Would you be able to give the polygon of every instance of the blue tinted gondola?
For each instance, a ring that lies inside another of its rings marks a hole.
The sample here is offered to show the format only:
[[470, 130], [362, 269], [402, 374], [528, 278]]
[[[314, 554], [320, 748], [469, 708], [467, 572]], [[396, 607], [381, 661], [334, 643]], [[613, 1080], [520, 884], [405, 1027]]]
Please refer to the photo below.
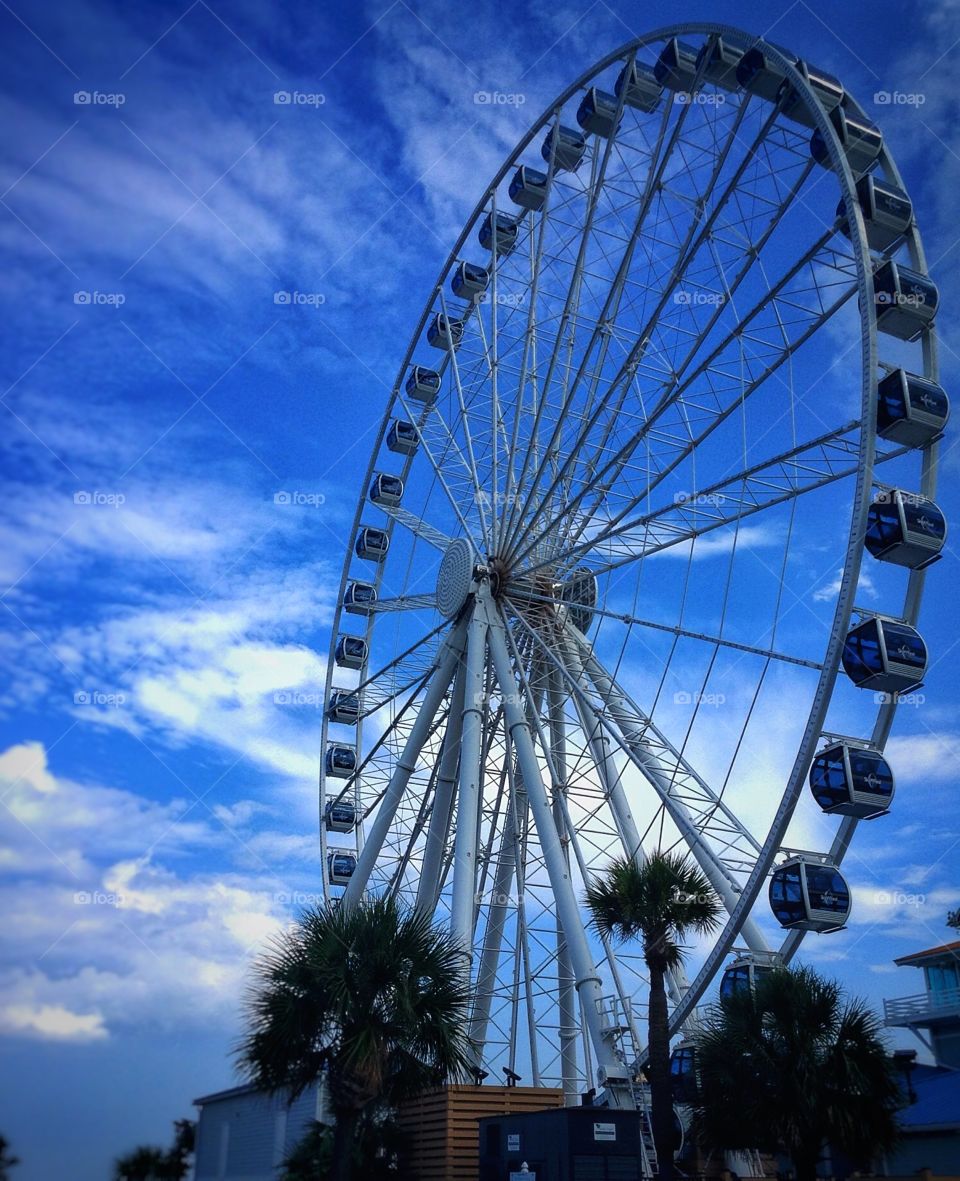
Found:
[[867, 549], [875, 558], [913, 569], [922, 569], [939, 559], [946, 537], [946, 521], [943, 513], [933, 501], [920, 496], [893, 489], [878, 496], [869, 508], [865, 543]]
[[522, 165], [517, 168], [511, 180], [508, 191], [509, 197], [516, 204], [527, 210], [539, 211], [545, 203], [547, 178], [546, 174], [530, 167]]
[[346, 885], [352, 877], [356, 869], [357, 862], [356, 857], [352, 854], [340, 852], [330, 852], [327, 857], [328, 882], [333, 885]]
[[485, 292], [490, 278], [488, 271], [483, 267], [463, 260], [455, 270], [451, 279], [451, 288], [454, 294], [462, 299], [471, 300]]
[[362, 526], [358, 534], [355, 545], [355, 553], [359, 558], [370, 561], [379, 562], [383, 561], [386, 556], [389, 546], [389, 536], [385, 531], [368, 526]]
[[929, 277], [905, 267], [892, 260], [886, 260], [879, 265], [874, 273], [875, 297], [878, 329], [900, 339], [912, 341], [917, 339], [931, 326], [936, 314], [939, 301], [938, 289]]
[[592, 571], [585, 567], [579, 567], [573, 571], [561, 590], [560, 600], [568, 605], [568, 615], [570, 623], [581, 632], [586, 633], [592, 622], [598, 596], [596, 577]]
[[670, 1074], [673, 1102], [679, 1104], [688, 1105], [693, 1101], [696, 1091], [696, 1056], [694, 1042], [683, 1039], [672, 1051], [670, 1058]]
[[673, 91], [690, 94], [697, 74], [698, 49], [673, 37], [665, 45], [654, 67], [655, 78], [659, 83]]
[[725, 968], [721, 978], [719, 993], [721, 1001], [743, 990], [752, 990], [761, 978], [774, 970], [776, 966], [775, 953], [763, 953], [741, 952]]
[[[863, 214], [868, 243], [871, 249], [880, 252], [888, 251], [908, 231], [913, 219], [912, 204], [908, 195], [897, 187], [872, 175], [860, 177], [856, 185], [857, 200]], [[849, 225], [846, 219], [843, 201], [837, 206], [837, 215], [841, 220], [838, 228], [845, 236], [850, 237]]]
[[702, 79], [728, 91], [736, 91], [739, 87], [737, 72], [745, 52], [719, 37], [704, 44], [699, 53], [697, 61], [697, 68], [702, 70]]
[[745, 52], [737, 67], [736, 75], [738, 84], [749, 93], [772, 102], [777, 100], [785, 84], [786, 76], [784, 69], [760, 48], [751, 48]]
[[331, 744], [326, 750], [324, 762], [327, 776], [339, 778], [349, 778], [357, 768], [357, 753], [354, 747], [341, 744]]
[[377, 601], [377, 591], [373, 585], [365, 582], [351, 582], [347, 587], [344, 596], [343, 605], [345, 611], [351, 614], [368, 615]]
[[882, 815], [889, 811], [894, 793], [894, 779], [891, 769], [881, 753], [873, 749], [858, 747], [845, 742], [832, 744], [820, 751], [813, 760], [809, 776], [810, 790], [824, 813], [868, 819]]
[[332, 800], [327, 803], [324, 812], [324, 820], [326, 831], [335, 832], [349, 832], [353, 830], [356, 820], [356, 809], [354, 803], [343, 800]]
[[769, 889], [769, 901], [775, 917], [784, 928], [821, 932], [839, 930], [846, 924], [852, 908], [849, 888], [836, 866], [794, 857], [782, 864], [772, 874]]
[[458, 348], [463, 339], [464, 325], [462, 320], [452, 318], [438, 312], [429, 325], [427, 336], [428, 343], [433, 347], [443, 350], [454, 349]]
[[634, 60], [623, 67], [616, 81], [615, 90], [617, 98], [623, 97], [625, 105], [650, 114], [658, 108], [662, 97], [663, 87], [657, 80], [653, 69], [644, 63]]
[[906, 446], [920, 448], [927, 446], [942, 435], [949, 418], [950, 407], [947, 394], [939, 385], [927, 378], [898, 369], [887, 374], [878, 385], [877, 431], [882, 438]]
[[415, 366], [411, 371], [405, 383], [405, 389], [407, 396], [413, 400], [429, 405], [435, 401], [439, 391], [441, 383], [440, 375], [435, 371], [422, 366]]
[[403, 481], [397, 476], [386, 473], [378, 473], [372, 482], [369, 491], [369, 497], [372, 502], [378, 505], [394, 506], [400, 503], [404, 490]]
[[485, 249], [493, 251], [496, 246], [496, 255], [507, 255], [513, 250], [517, 243], [519, 231], [519, 222], [511, 216], [501, 212], [496, 213], [496, 232], [494, 236], [494, 219], [492, 214], [487, 214], [481, 226], [479, 233], [479, 242]]
[[908, 625], [900, 622], [871, 617], [851, 629], [845, 640], [842, 656], [844, 670], [857, 687], [893, 693], [919, 687], [927, 665], [927, 649], [918, 632]]
[[[846, 157], [852, 173], [857, 176], [867, 171], [877, 160], [883, 145], [882, 134], [876, 124], [861, 115], [838, 106], [831, 113], [829, 117], [837, 133], [841, 148]], [[811, 137], [810, 146], [812, 156], [820, 164], [828, 168], [832, 167], [825, 140], [820, 130], [816, 129]]]
[[327, 708], [328, 717], [333, 721], [344, 724], [352, 725], [358, 721], [360, 712], [360, 699], [359, 694], [352, 690], [340, 689], [332, 689]]
[[563, 126], [554, 126], [549, 131], [541, 147], [541, 157], [549, 164], [553, 158], [555, 171], [574, 171], [579, 167], [586, 148], [586, 139], [580, 130]]
[[[844, 96], [843, 86], [837, 78], [803, 61], [797, 61], [797, 69], [806, 79], [823, 111], [829, 116], [840, 104]], [[783, 98], [782, 112], [786, 117], [811, 129], [816, 126], [813, 112], [809, 109], [798, 91], [788, 83]]]
[[411, 455], [415, 454], [419, 445], [419, 434], [414, 424], [403, 420], [393, 420], [389, 429], [387, 437], [387, 446], [390, 451], [398, 454]]
[[342, 633], [338, 638], [335, 650], [335, 662], [338, 667], [354, 669], [355, 670], [362, 669], [366, 662], [368, 650], [366, 641], [360, 637]]
[[617, 128], [616, 117], [619, 104], [617, 96], [592, 87], [586, 93], [579, 106], [577, 113], [577, 122], [586, 133], [609, 138]]

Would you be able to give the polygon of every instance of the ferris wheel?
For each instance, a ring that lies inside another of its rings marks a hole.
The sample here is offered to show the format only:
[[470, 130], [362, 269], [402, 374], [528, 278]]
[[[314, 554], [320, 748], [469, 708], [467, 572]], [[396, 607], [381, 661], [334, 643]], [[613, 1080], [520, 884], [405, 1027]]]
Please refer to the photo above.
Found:
[[894, 771], [882, 754], [899, 698], [920, 684], [929, 655], [916, 627], [926, 566], [938, 558], [947, 525], [934, 501], [937, 445], [949, 412], [938, 378], [934, 321], [937, 305], [908, 195], [877, 127], [838, 80], [782, 49], [729, 27], [703, 23], [661, 30], [614, 51], [573, 83], [534, 124], [484, 190], [429, 295], [406, 352], [369, 461], [345, 559], [327, 669], [319, 821], [327, 897], [350, 907], [366, 893], [388, 893], [427, 912], [461, 939], [474, 998], [469, 1032], [480, 1048], [476, 1076], [562, 1087], [568, 1104], [599, 1083], [613, 1105], [632, 1105], [631, 1082], [643, 1053], [644, 964], [636, 950], [605, 945], [589, 929], [582, 904], [585, 881], [616, 858], [684, 848], [711, 881], [728, 915], [722, 931], [670, 978], [671, 1030], [680, 1033], [718, 972], [726, 990], [791, 957], [806, 932], [842, 929], [851, 909], [851, 886], [839, 869], [857, 826], [892, 808]]

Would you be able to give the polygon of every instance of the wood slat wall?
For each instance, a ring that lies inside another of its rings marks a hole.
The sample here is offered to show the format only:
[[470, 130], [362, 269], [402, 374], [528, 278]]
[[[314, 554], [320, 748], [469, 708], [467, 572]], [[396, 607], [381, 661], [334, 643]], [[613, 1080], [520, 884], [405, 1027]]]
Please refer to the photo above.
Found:
[[454, 1084], [428, 1092], [400, 1107], [400, 1121], [411, 1140], [409, 1161], [413, 1174], [421, 1181], [477, 1181], [479, 1156], [479, 1118], [499, 1114], [515, 1114], [563, 1107], [563, 1094], [561, 1088], [478, 1086]]

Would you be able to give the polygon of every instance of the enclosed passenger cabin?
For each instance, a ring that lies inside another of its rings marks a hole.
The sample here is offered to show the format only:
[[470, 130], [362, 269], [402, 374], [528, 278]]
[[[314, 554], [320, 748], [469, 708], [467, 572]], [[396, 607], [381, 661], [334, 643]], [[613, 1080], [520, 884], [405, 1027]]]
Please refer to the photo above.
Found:
[[672, 37], [665, 45], [659, 56], [654, 68], [654, 74], [657, 81], [672, 91], [691, 94], [697, 74], [698, 48]]
[[436, 313], [428, 328], [427, 341], [432, 347], [443, 350], [456, 349], [462, 343], [464, 327], [463, 321], [449, 317], [442, 313]]
[[327, 714], [330, 720], [343, 724], [352, 725], [359, 721], [360, 709], [360, 695], [354, 690], [333, 688], [331, 692], [327, 707]]
[[619, 100], [617, 96], [593, 87], [586, 93], [579, 106], [577, 113], [577, 122], [586, 133], [608, 138], [618, 129], [617, 115]]
[[412, 400], [426, 404], [432, 404], [436, 399], [440, 390], [441, 380], [439, 373], [431, 369], [421, 366], [414, 366], [411, 371], [405, 383], [405, 390], [408, 397]]
[[826, 813], [869, 819], [882, 815], [889, 811], [894, 793], [894, 777], [891, 769], [881, 753], [875, 749], [856, 746], [844, 741], [828, 745], [814, 757], [809, 775], [809, 787], [820, 808]]
[[675, 1104], [688, 1105], [694, 1100], [697, 1088], [695, 1043], [684, 1038], [672, 1051], [670, 1058], [670, 1077], [673, 1101]]
[[646, 113], [652, 113], [659, 106], [663, 92], [663, 86], [657, 80], [654, 70], [646, 64], [635, 59], [622, 68], [615, 85], [615, 93], [618, 100], [622, 95], [625, 105]]
[[[841, 148], [845, 155], [852, 173], [856, 176], [866, 172], [877, 160], [883, 145], [882, 134], [876, 124], [861, 115], [838, 106], [831, 113], [829, 117], [837, 133]], [[824, 167], [831, 168], [832, 164], [824, 137], [820, 130], [816, 128], [810, 140], [810, 147], [813, 158]]]
[[[872, 175], [860, 177], [856, 185], [857, 200], [863, 214], [868, 244], [871, 249], [880, 252], [885, 252], [897, 243], [909, 229], [913, 219], [912, 203], [907, 193], [893, 185]], [[847, 220], [843, 200], [837, 206], [837, 215], [841, 220], [838, 228], [845, 236], [850, 237], [850, 228]]]
[[328, 853], [327, 862], [328, 881], [332, 885], [347, 885], [356, 870], [357, 860], [354, 854], [336, 851]]
[[368, 615], [377, 601], [377, 590], [372, 584], [357, 581], [348, 584], [344, 595], [343, 606], [345, 611], [351, 614]]
[[892, 260], [886, 260], [879, 265], [874, 273], [875, 298], [878, 329], [903, 340], [916, 341], [934, 321], [939, 301], [938, 289], [930, 278], [918, 272], [911, 270]]
[[925, 377], [909, 373], [902, 369], [897, 369], [887, 374], [878, 384], [877, 433], [884, 439], [905, 446], [917, 448], [926, 447], [942, 435], [949, 418], [950, 409], [948, 396], [941, 386]]
[[[797, 62], [797, 69], [807, 80], [822, 110], [829, 116], [840, 104], [844, 96], [843, 86], [836, 77], [801, 60]], [[815, 128], [815, 117], [798, 91], [788, 81], [782, 100], [782, 111], [785, 117], [806, 127]]]
[[721, 1001], [743, 990], [752, 990], [760, 979], [772, 972], [777, 965], [774, 952], [765, 954], [746, 952], [741, 952], [727, 966], [722, 973], [719, 991]]
[[842, 656], [844, 670], [857, 687], [892, 693], [901, 692], [919, 687], [927, 666], [927, 649], [918, 632], [908, 624], [878, 617], [867, 619], [850, 630], [845, 640]]
[[496, 252], [497, 257], [509, 254], [517, 244], [519, 233], [519, 222], [507, 214], [498, 211], [495, 220], [492, 213], [488, 213], [481, 225], [479, 233], [479, 242], [485, 249]]
[[849, 917], [851, 909], [851, 896], [847, 884], [836, 866], [796, 856], [786, 861], [773, 872], [769, 887], [769, 899], [774, 915], [782, 927], [822, 933], [842, 929]]
[[572, 625], [582, 633], [586, 633], [592, 622], [598, 596], [596, 577], [592, 571], [585, 567], [579, 567], [572, 572], [561, 591], [561, 601], [568, 605], [568, 617]]
[[566, 171], [575, 171], [581, 163], [586, 147], [586, 137], [577, 129], [560, 125], [552, 127], [545, 138], [541, 148], [541, 157], [549, 164], [553, 158], [555, 172]]
[[387, 448], [392, 452], [405, 455], [414, 455], [419, 447], [419, 433], [414, 424], [404, 420], [394, 419], [387, 433]]
[[547, 182], [547, 174], [525, 165], [520, 165], [512, 177], [508, 190], [509, 197], [516, 204], [527, 210], [538, 211], [542, 208], [546, 200]]
[[344, 800], [331, 800], [326, 805], [324, 811], [324, 822], [327, 832], [351, 832], [355, 826], [356, 818], [356, 808], [352, 802]]
[[755, 47], [746, 51], [737, 66], [736, 75], [738, 84], [749, 93], [771, 102], [777, 101], [786, 81], [786, 74], [782, 67], [761, 49]]
[[338, 638], [335, 650], [335, 662], [338, 667], [356, 670], [362, 669], [366, 663], [368, 654], [367, 641], [360, 637], [342, 633]]
[[744, 56], [744, 51], [726, 41], [721, 36], [705, 43], [700, 50], [697, 59], [697, 69], [702, 71], [703, 82], [709, 82], [727, 91], [737, 91], [740, 85], [737, 74], [739, 66]]
[[394, 506], [400, 503], [404, 489], [403, 481], [396, 475], [385, 473], [379, 473], [374, 477], [369, 490], [369, 498], [375, 504], [383, 506]]
[[942, 511], [934, 502], [924, 497], [894, 489], [880, 495], [869, 507], [865, 541], [866, 547], [875, 558], [913, 569], [921, 569], [939, 560], [946, 536], [946, 520]]
[[326, 751], [324, 761], [325, 771], [327, 776], [338, 778], [349, 778], [355, 771], [357, 767], [357, 753], [355, 747], [341, 744], [330, 744]]
[[486, 268], [463, 260], [454, 271], [451, 280], [451, 289], [457, 297], [471, 301], [485, 292], [490, 280], [490, 276]]
[[358, 534], [355, 545], [355, 552], [358, 557], [365, 560], [376, 562], [382, 562], [385, 558], [389, 548], [389, 535], [383, 530], [368, 526], [362, 526]]

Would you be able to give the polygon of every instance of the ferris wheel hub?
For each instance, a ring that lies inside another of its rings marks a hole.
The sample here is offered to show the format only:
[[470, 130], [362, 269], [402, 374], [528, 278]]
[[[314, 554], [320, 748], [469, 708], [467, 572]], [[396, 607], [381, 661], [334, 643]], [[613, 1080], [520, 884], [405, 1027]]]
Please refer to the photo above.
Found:
[[438, 610], [447, 618], [453, 618], [461, 611], [471, 592], [474, 581], [474, 554], [469, 542], [462, 538], [457, 538], [450, 543], [441, 562], [437, 583], [436, 597]]

